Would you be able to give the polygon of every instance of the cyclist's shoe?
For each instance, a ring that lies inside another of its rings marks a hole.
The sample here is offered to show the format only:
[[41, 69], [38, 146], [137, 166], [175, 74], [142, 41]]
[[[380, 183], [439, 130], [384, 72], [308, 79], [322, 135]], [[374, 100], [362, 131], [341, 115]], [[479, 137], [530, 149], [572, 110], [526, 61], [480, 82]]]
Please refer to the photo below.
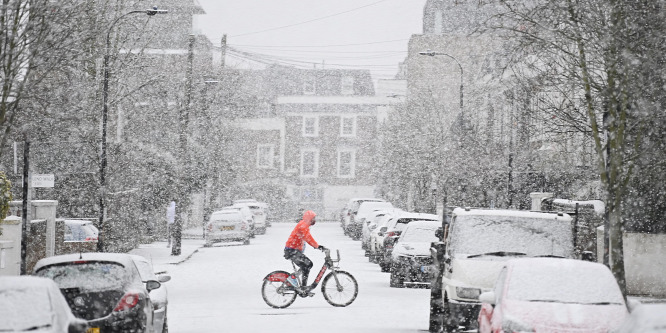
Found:
[[299, 287], [297, 290], [298, 295], [302, 297], [313, 297], [314, 295], [315, 294], [311, 292], [312, 288], [313, 287], [307, 286], [301, 286], [303, 287]]

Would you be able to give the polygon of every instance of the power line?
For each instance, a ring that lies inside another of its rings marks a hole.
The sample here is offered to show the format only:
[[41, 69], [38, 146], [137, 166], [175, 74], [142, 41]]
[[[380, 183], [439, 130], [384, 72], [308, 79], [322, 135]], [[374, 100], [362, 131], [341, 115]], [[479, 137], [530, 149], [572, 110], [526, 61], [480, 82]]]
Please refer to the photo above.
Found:
[[381, 0], [376, 2], [366, 5], [345, 11], [337, 13], [322, 17], [317, 18], [310, 20], [292, 24], [273, 28], [252, 32], [231, 36], [232, 37], [237, 37], [251, 35], [271, 31], [282, 29], [286, 28], [305, 24], [321, 20], [351, 12], [368, 7], [384, 2], [389, 0]]
[[[389, 43], [409, 41], [409, 39], [396, 39], [398, 40], [377, 41], [373, 42], [357, 43], [350, 44], [314, 45], [298, 45], [294, 46], [288, 45], [290, 46], [284, 45], [258, 45], [236, 44], [228, 44], [230, 45], [243, 47], [250, 48], [254, 47], [269, 48], [282, 48], [286, 47], [293, 48], [306, 48], [329, 47], [337, 47], [356, 46], [369, 45]], [[220, 49], [220, 46], [213, 46], [216, 48]]]

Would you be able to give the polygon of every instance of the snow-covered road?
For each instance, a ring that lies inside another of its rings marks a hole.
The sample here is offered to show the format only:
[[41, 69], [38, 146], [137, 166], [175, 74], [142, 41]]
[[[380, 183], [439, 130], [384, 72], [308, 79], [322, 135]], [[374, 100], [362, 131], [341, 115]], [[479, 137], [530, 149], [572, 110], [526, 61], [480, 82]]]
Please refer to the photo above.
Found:
[[[259, 235], [247, 246], [232, 243], [210, 248], [203, 248], [185, 263], [170, 266], [168, 270], [173, 279], [167, 283], [169, 298], [168, 316], [170, 330], [174, 333], [189, 332], [333, 332], [426, 332], [428, 327], [429, 289], [397, 289], [388, 287], [389, 273], [382, 273], [377, 265], [369, 263], [360, 247], [360, 243], [344, 236], [338, 223], [325, 223], [321, 222], [311, 228], [314, 238], [321, 244], [334, 250], [339, 248], [342, 259], [340, 267], [354, 275], [359, 284], [359, 294], [354, 303], [344, 308], [336, 308], [326, 302], [318, 287], [313, 298], [298, 298], [288, 309], [273, 309], [264, 303], [260, 291], [263, 277], [269, 272], [279, 269], [291, 271], [291, 264], [282, 257], [284, 244], [295, 223], [274, 223], [265, 235]], [[306, 253], [314, 262], [311, 282], [323, 263], [323, 253], [308, 247]]]

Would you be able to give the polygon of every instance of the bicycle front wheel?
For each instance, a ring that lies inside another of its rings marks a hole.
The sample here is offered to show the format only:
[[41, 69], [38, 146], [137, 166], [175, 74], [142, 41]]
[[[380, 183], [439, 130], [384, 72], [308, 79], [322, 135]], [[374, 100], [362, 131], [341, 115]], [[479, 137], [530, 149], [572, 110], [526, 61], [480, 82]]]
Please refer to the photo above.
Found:
[[[343, 271], [330, 272], [325, 278], [324, 278], [321, 289], [325, 299], [330, 304], [337, 307], [344, 307], [350, 305], [355, 299], [358, 293], [358, 284], [354, 277], [350, 273]], [[337, 281], [335, 280], [337, 275]]]
[[274, 308], [285, 308], [291, 305], [295, 300], [297, 295], [294, 289], [288, 285], [288, 283], [284, 280], [289, 273], [282, 271], [275, 271], [268, 275], [264, 280], [262, 286], [262, 296], [265, 302], [270, 306]]

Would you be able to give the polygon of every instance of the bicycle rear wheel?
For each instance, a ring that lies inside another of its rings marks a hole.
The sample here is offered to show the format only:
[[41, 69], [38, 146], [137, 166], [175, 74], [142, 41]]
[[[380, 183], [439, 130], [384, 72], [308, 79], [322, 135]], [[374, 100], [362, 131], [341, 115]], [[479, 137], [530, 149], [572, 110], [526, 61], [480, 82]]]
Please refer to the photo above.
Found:
[[[345, 307], [352, 303], [356, 298], [358, 291], [358, 284], [354, 277], [350, 273], [343, 271], [330, 272], [325, 278], [324, 278], [321, 289], [325, 299], [330, 304], [337, 307]], [[335, 274], [339, 283], [339, 289], [334, 275]]]
[[286, 281], [286, 277], [290, 275], [285, 271], [275, 271], [265, 276], [262, 286], [262, 296], [265, 302], [270, 306], [274, 308], [285, 308], [291, 305], [295, 300], [297, 295], [294, 289]]

